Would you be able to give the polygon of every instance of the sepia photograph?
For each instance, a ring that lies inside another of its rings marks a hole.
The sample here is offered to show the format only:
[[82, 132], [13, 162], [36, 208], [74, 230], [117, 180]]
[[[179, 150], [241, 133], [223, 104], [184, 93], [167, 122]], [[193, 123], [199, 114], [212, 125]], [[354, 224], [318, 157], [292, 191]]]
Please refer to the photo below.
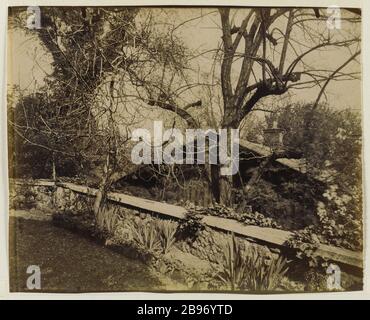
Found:
[[364, 290], [364, 238], [362, 62], [362, 9], [358, 7], [322, 7], [250, 6], [247, 2], [242, 6], [76, 6], [8, 6], [6, 52], [6, 98], [8, 173], [9, 292], [57, 293], [120, 292], [264, 294], [350, 292]]

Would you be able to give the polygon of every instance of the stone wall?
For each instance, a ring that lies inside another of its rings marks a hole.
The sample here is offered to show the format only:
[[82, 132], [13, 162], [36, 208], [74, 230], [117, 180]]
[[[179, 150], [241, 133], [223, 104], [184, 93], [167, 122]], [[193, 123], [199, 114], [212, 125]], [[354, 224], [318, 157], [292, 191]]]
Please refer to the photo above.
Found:
[[55, 187], [53, 183], [46, 181], [38, 181], [36, 182], [28, 180], [27, 181], [21, 180], [10, 180], [9, 187], [9, 208], [14, 209], [29, 210], [36, 209], [40, 211], [49, 212], [54, 211], [54, 193]]
[[[222, 261], [224, 251], [231, 240], [231, 234], [205, 226], [204, 229], [199, 231], [194, 240], [186, 239], [180, 240], [175, 243], [175, 247], [184, 253], [190, 254], [200, 259], [216, 265]], [[104, 207], [104, 215], [108, 216], [115, 215], [119, 218], [116, 221], [114, 230], [110, 230], [111, 233], [107, 241], [117, 244], [125, 244], [133, 238], [131, 224], [140, 222], [149, 223], [154, 223], [157, 221], [166, 220], [166, 217], [160, 215], [155, 213], [123, 206], [122, 204], [114, 201], [108, 201]], [[58, 215], [69, 215], [69, 217], [75, 217], [79, 222], [84, 221], [86, 228], [92, 227], [94, 221], [93, 210], [94, 197], [83, 194], [61, 187], [57, 187], [55, 193], [54, 200]], [[239, 242], [244, 249], [256, 250], [259, 254], [269, 259], [277, 256], [278, 249], [269, 248], [265, 245], [259, 244], [242, 237], [237, 237]], [[170, 220], [179, 224], [184, 223], [181, 219], [170, 218]]]
[[[239, 238], [241, 243], [246, 247], [250, 246], [255, 247], [264, 255], [271, 256], [282, 251], [286, 253], [285, 241], [289, 239], [290, 233], [286, 231], [254, 226], [245, 226], [234, 220], [211, 216], [205, 216], [202, 221], [205, 229], [197, 234], [195, 241], [180, 241], [176, 244], [180, 250], [211, 262], [219, 262], [222, 251], [232, 231]], [[21, 181], [11, 182], [10, 200], [12, 208], [27, 207], [36, 208], [61, 215], [66, 214], [73, 217], [86, 217], [86, 223], [93, 224], [92, 208], [97, 190], [82, 186], [69, 183], [54, 184], [52, 181]], [[108, 217], [117, 216], [119, 220], [117, 229], [123, 237], [130, 237], [129, 223], [141, 220], [150, 222], [152, 220], [171, 219], [180, 224], [184, 222], [186, 214], [186, 209], [181, 207], [117, 193], [109, 193], [104, 213]], [[362, 269], [362, 252], [357, 252], [325, 245], [320, 245], [316, 252], [322, 257], [353, 267]]]

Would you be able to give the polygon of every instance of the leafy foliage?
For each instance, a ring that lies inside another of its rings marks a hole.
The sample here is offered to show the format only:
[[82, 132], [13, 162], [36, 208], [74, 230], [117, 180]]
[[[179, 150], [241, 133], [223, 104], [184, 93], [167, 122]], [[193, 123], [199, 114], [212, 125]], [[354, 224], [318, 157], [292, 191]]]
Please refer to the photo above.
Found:
[[309, 183], [303, 179], [290, 179], [286, 177], [284, 172], [274, 174], [279, 177], [279, 180], [273, 183], [262, 179], [256, 184], [254, 184], [244, 196], [246, 203], [250, 205], [255, 211], [263, 212], [264, 216], [274, 221], [276, 225], [270, 227], [276, 227], [288, 230], [296, 230], [315, 223], [317, 219], [315, 216], [315, 199], [321, 194], [317, 191], [320, 190], [320, 186], [314, 188], [312, 183]]
[[176, 240], [175, 236], [177, 229], [177, 223], [173, 221], [163, 220], [154, 220], [150, 222], [140, 220], [130, 224], [132, 239], [137, 246], [141, 249], [143, 249], [150, 253], [154, 255], [165, 254], [169, 252], [173, 246]]
[[161, 248], [161, 239], [160, 234], [157, 227], [154, 223], [149, 223], [139, 220], [131, 224], [131, 228], [133, 240], [136, 245], [141, 249], [147, 250], [150, 254], [151, 253], [155, 255], [158, 254], [162, 251]]
[[240, 289], [242, 288], [247, 274], [247, 265], [244, 257], [242, 248], [237, 242], [233, 234], [231, 240], [227, 244], [224, 250], [222, 265], [222, 270], [217, 277], [225, 284], [230, 287], [231, 290]]
[[262, 257], [258, 253], [255, 249], [251, 249], [246, 258], [246, 264], [248, 267], [249, 272], [247, 274], [245, 280], [245, 285], [249, 290], [258, 291], [270, 291], [276, 289], [280, 283], [283, 276], [287, 273], [288, 269], [287, 264], [287, 260], [281, 256], [278, 258], [267, 261]]
[[304, 180], [275, 178], [272, 184], [262, 180], [248, 191], [246, 202], [254, 208], [277, 220], [286, 229], [296, 231], [296, 237], [292, 241], [293, 246], [299, 248], [303, 240], [313, 244], [320, 242], [359, 251], [362, 247], [362, 190], [361, 186], [362, 164], [361, 158], [362, 134], [360, 114], [348, 109], [338, 110], [322, 104], [315, 107], [310, 104], [301, 104], [297, 103], [281, 108], [267, 117], [266, 122], [278, 121], [278, 127], [285, 129], [284, 145], [288, 152], [293, 152], [305, 159], [307, 170]]
[[[351, 197], [345, 194], [340, 195], [337, 185], [332, 185], [325, 191], [323, 199], [327, 201], [318, 201], [315, 212], [318, 217], [318, 223], [307, 227], [301, 230], [295, 232], [293, 237], [287, 243], [292, 247], [300, 250], [302, 255], [314, 261], [312, 254], [312, 245], [317, 247], [318, 243], [322, 243], [342, 247], [353, 250], [362, 250], [362, 217], [357, 215], [361, 208], [362, 203], [361, 196], [361, 191], [355, 192]], [[311, 244], [307, 249], [306, 244]]]
[[313, 226], [301, 230], [294, 232], [292, 237], [286, 242], [286, 245], [296, 250], [296, 257], [304, 261], [311, 267], [316, 267], [320, 266], [322, 258], [316, 254], [316, 250], [318, 249], [320, 241], [315, 232]]
[[353, 187], [350, 195], [340, 190], [337, 185], [331, 185], [323, 195], [324, 201], [317, 202], [317, 214], [320, 220], [319, 227], [316, 231], [326, 243], [344, 247], [354, 250], [362, 250], [362, 192], [361, 188]]
[[189, 210], [194, 215], [201, 217], [205, 215], [209, 215], [221, 217], [230, 219], [234, 219], [238, 221], [247, 225], [255, 225], [263, 227], [282, 228], [276, 220], [266, 216], [257, 211], [253, 211], [250, 207], [241, 212], [236, 211], [236, 209], [220, 204], [216, 203], [213, 207], [209, 207], [191, 206]]
[[164, 254], [168, 253], [173, 246], [176, 240], [175, 236], [177, 231], [178, 224], [176, 222], [167, 220], [161, 220], [159, 221], [158, 222], [158, 228], [160, 235], [160, 239], [163, 251]]
[[285, 130], [284, 143], [287, 148], [301, 154], [306, 159], [308, 166], [308, 175], [320, 175], [324, 177], [322, 173], [330, 171], [331, 175], [326, 177], [328, 182], [340, 182], [341, 185], [350, 186], [358, 185], [361, 180], [361, 138], [362, 134], [360, 114], [347, 109], [338, 111], [323, 104], [319, 105], [315, 108], [309, 104], [293, 104], [281, 109], [277, 113], [270, 116], [270, 121], [273, 119], [277, 120], [279, 127]]
[[98, 229], [98, 230], [107, 232], [107, 233], [113, 235], [117, 227], [117, 224], [120, 219], [120, 217], [115, 209], [102, 208], [102, 210], [99, 210], [95, 219], [95, 224]]
[[256, 291], [269, 290], [273, 290], [277, 288], [282, 278], [288, 270], [286, 258], [280, 257], [269, 261], [260, 255], [255, 248], [249, 249], [246, 253], [237, 241], [233, 233], [230, 242], [226, 245], [221, 266], [222, 271], [219, 273], [218, 278], [232, 290], [239, 289], [244, 289]]
[[185, 220], [181, 221], [178, 230], [177, 234], [177, 238], [188, 241], [193, 242], [199, 234], [205, 228], [201, 221], [203, 218], [203, 216], [193, 209], [191, 209], [187, 212]]

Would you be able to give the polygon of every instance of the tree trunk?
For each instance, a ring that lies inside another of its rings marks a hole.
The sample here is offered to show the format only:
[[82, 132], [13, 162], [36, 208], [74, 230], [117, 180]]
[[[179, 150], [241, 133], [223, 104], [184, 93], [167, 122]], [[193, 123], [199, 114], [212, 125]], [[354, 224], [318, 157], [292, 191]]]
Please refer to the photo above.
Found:
[[227, 206], [232, 206], [233, 202], [233, 176], [224, 176], [220, 175], [219, 181], [220, 197], [219, 202], [224, 205]]
[[106, 163], [104, 165], [102, 178], [100, 183], [98, 192], [97, 192], [94, 204], [93, 209], [95, 217], [97, 217], [100, 212], [102, 205], [104, 201], [109, 184], [109, 164], [110, 160], [109, 158], [109, 154], [108, 154], [106, 159]]
[[[214, 176], [217, 180], [219, 197], [217, 199], [220, 204], [231, 207], [233, 204], [233, 181], [234, 183], [233, 175], [221, 175], [222, 164], [217, 165], [217, 175]], [[231, 145], [233, 142], [231, 139], [231, 129], [234, 129], [230, 126], [223, 126], [223, 129], [227, 129], [227, 149], [226, 151], [228, 156], [230, 156]], [[219, 146], [218, 150], [220, 150], [220, 139], [218, 142]], [[220, 158], [218, 155], [218, 161], [220, 164]]]
[[103, 199], [105, 196], [104, 187], [100, 187], [96, 195], [96, 198], [95, 198], [93, 210], [94, 210], [94, 215], [97, 216], [99, 214], [101, 205], [102, 205]]
[[55, 183], [56, 180], [56, 166], [54, 157], [53, 155], [52, 166], [52, 178]]
[[220, 185], [219, 181], [220, 173], [220, 169], [218, 165], [210, 165], [210, 175], [211, 189], [213, 197], [216, 202], [220, 202]]

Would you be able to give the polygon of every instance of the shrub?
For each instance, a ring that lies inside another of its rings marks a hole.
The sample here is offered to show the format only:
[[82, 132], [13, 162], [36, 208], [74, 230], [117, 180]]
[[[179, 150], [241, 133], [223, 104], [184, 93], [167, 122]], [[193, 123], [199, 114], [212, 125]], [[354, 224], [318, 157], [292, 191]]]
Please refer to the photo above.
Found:
[[193, 209], [189, 209], [189, 210], [186, 214], [186, 219], [181, 221], [181, 222], [178, 229], [177, 236], [179, 239], [188, 240], [186, 241], [194, 242], [197, 237], [201, 231], [205, 228], [201, 221], [202, 221], [203, 217], [197, 210]]

